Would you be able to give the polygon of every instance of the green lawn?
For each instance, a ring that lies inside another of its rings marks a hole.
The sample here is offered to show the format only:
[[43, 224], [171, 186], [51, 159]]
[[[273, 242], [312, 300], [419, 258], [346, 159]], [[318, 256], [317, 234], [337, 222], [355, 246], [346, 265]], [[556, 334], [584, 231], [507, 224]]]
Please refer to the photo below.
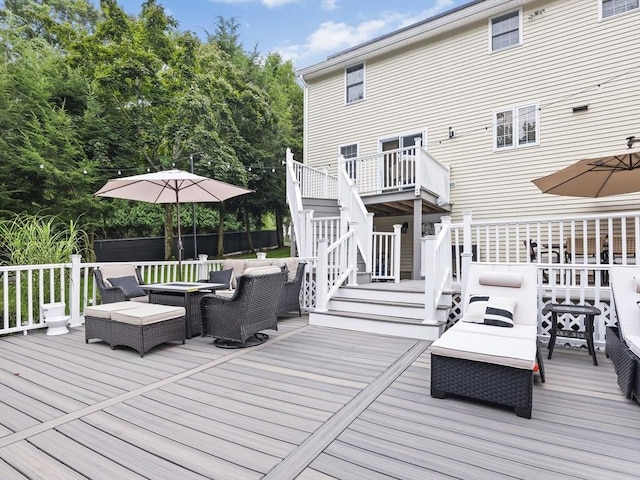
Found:
[[[291, 251], [289, 246], [280, 248], [265, 250], [263, 252], [267, 254], [267, 258], [283, 258], [291, 256]], [[256, 259], [256, 254], [251, 252], [234, 255], [229, 255], [224, 258], [250, 259]]]

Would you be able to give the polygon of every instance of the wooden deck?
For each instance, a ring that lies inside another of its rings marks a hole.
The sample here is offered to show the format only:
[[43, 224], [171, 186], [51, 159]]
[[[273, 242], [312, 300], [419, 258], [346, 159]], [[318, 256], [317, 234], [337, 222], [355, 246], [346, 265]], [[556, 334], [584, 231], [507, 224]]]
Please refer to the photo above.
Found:
[[0, 338], [0, 477], [4, 479], [224, 479], [423, 479], [640, 479], [640, 405], [622, 397], [610, 362], [601, 354], [596, 368], [585, 351], [557, 349], [552, 360], [546, 361], [547, 383], [535, 385], [533, 419], [521, 419], [510, 410], [455, 398], [434, 399], [429, 396], [429, 354], [427, 342], [309, 326], [304, 317], [284, 320], [267, 344], [246, 350], [222, 350], [212, 346], [211, 339], [193, 338], [184, 345], [163, 345], [152, 350], [142, 359], [130, 348], [111, 350], [104, 342], [85, 344], [83, 328], [76, 328], [68, 335], [48, 337], [42, 333]]

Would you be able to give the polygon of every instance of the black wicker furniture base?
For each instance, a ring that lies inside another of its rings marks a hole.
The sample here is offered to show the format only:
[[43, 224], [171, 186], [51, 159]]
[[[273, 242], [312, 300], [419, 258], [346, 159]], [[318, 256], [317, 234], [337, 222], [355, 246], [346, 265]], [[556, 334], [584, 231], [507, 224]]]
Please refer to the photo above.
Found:
[[149, 293], [149, 302], [155, 304], [159, 304], [171, 306], [180, 306], [185, 307], [186, 312], [185, 331], [186, 338], [191, 338], [201, 334], [202, 330], [202, 319], [201, 315], [200, 302], [205, 293], [199, 292], [189, 292], [186, 296], [186, 301], [184, 293], [172, 292], [155, 292], [153, 291]]
[[269, 339], [269, 335], [262, 333], [257, 333], [252, 336], [243, 342], [225, 339], [218, 338], [214, 340], [213, 345], [219, 348], [232, 349], [246, 348], [260, 345], [264, 343]]
[[179, 341], [185, 345], [185, 317], [183, 316], [144, 325], [136, 325], [97, 317], [85, 316], [85, 340], [88, 344], [90, 339], [99, 339], [109, 344], [112, 350], [117, 346], [128, 346], [139, 352], [141, 357], [152, 348], [168, 341]]
[[606, 329], [606, 351], [606, 355], [612, 360], [617, 376], [617, 380], [618, 384], [627, 399], [635, 395], [636, 400], [640, 402], [640, 369], [639, 360], [620, 337], [618, 328], [609, 326]]
[[444, 398], [447, 394], [452, 394], [502, 405], [513, 408], [518, 416], [531, 419], [534, 371], [488, 363], [438, 355], [431, 353], [431, 395], [436, 398]]

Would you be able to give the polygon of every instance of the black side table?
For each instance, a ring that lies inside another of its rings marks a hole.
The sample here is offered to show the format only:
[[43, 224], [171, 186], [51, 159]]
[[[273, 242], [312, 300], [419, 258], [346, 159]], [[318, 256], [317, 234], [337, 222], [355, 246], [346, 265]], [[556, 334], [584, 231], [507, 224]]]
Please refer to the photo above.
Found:
[[[593, 357], [593, 365], [598, 366], [593, 340], [594, 324], [594, 317], [601, 314], [600, 309], [587, 305], [557, 304], [547, 304], [541, 313], [545, 314], [550, 312], [552, 316], [551, 338], [550, 336], [548, 359], [551, 360], [557, 336], [568, 338], [581, 338], [586, 340], [589, 354]], [[558, 314], [585, 315], [585, 331], [577, 331], [564, 329], [558, 330]]]

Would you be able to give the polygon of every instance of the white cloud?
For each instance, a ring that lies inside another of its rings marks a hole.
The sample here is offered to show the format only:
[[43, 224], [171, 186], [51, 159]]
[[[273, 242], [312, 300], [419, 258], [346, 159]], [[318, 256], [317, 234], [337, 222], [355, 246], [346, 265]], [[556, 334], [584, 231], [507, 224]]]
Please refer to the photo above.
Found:
[[321, 3], [321, 8], [325, 10], [334, 10], [338, 8], [337, 1], [338, 0], [322, 0]]
[[263, 0], [260, 2], [268, 8], [272, 8], [279, 7], [284, 5], [293, 3], [297, 3], [298, 0]]
[[[315, 31], [308, 36], [304, 44], [282, 46], [277, 49], [283, 58], [298, 63], [302, 61], [336, 53], [340, 51], [365, 42], [379, 36], [409, 25], [442, 12], [452, 7], [453, 0], [437, 0], [433, 6], [415, 15], [393, 11], [385, 11], [377, 13], [374, 19], [366, 19], [356, 25], [349, 25], [342, 22], [338, 23], [331, 21], [322, 23]], [[323, 4], [335, 4], [337, 0], [323, 0]]]

